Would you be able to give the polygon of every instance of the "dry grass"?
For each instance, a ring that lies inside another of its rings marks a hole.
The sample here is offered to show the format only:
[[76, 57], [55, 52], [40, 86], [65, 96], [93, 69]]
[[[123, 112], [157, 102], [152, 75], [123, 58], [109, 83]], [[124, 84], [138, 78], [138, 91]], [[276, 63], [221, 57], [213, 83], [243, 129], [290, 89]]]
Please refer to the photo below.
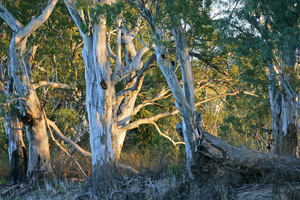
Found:
[[[210, 179], [197, 180], [197, 182], [190, 182], [185, 169], [184, 159], [177, 155], [162, 153], [158, 151], [140, 151], [136, 149], [126, 150], [122, 155], [122, 159], [118, 162], [131, 166], [140, 171], [138, 175], [110, 166], [94, 169], [93, 176], [85, 180], [71, 159], [59, 152], [52, 152], [53, 161], [53, 165], [55, 176], [52, 180], [38, 182], [36, 185], [30, 187], [22, 185], [13, 188], [9, 185], [4, 185], [0, 186], [0, 199], [72, 199], [76, 200], [91, 199], [104, 199], [119, 200], [128, 199], [133, 200], [176, 199], [223, 200], [232, 199], [245, 200], [268, 199], [289, 200], [300, 199], [300, 183], [294, 184], [288, 182], [294, 180], [285, 178], [284, 174], [289, 175], [286, 171], [276, 171], [276, 174], [263, 175], [258, 179], [253, 179], [251, 183], [241, 182], [236, 181], [239, 179], [236, 172], [225, 173], [221, 170], [217, 171]], [[79, 162], [86, 173], [91, 175], [91, 159], [73, 154]], [[10, 168], [6, 165], [2, 165], [1, 171]]]

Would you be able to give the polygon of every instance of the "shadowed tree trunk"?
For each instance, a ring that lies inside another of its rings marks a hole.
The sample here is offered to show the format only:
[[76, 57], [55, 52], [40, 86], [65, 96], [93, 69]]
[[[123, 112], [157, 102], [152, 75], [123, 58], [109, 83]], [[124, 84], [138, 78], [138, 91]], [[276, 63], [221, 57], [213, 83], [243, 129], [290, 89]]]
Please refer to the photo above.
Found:
[[9, 124], [7, 125], [10, 127], [6, 127], [6, 132], [8, 140], [8, 148], [11, 172], [10, 173], [11, 178], [14, 184], [18, 183], [22, 183], [26, 181], [26, 176], [28, 161], [28, 156], [27, 151], [25, 145], [23, 141], [23, 133], [22, 128], [23, 126], [21, 122], [14, 116], [10, 116]]
[[[289, 84], [290, 80], [289, 75], [284, 75], [294, 71], [294, 67], [296, 63], [295, 55], [290, 55], [290, 57], [286, 58], [285, 65], [284, 63], [283, 69], [279, 69], [274, 66], [273, 65], [273, 69], [269, 69], [269, 92], [271, 109], [272, 117], [272, 135], [274, 139], [274, 144], [273, 153], [280, 155], [296, 156], [298, 143], [297, 141], [298, 129], [298, 114], [297, 110], [292, 103], [293, 101], [297, 102], [297, 96], [292, 94], [291, 97], [284, 88], [283, 84]], [[285, 76], [283, 81], [278, 80], [278, 75]], [[283, 72], [280, 70], [288, 71], [290, 72]]]
[[[23, 125], [15, 115], [14, 113], [10, 112], [11, 113], [6, 112], [3, 118], [3, 122], [8, 142], [8, 152], [10, 164], [10, 175], [11, 179], [14, 184], [26, 182], [26, 176], [28, 160], [28, 156], [27, 151], [25, 145], [23, 141]], [[0, 83], [0, 91], [7, 99], [13, 98], [13, 79], [11, 76], [11, 72], [9, 64], [9, 60], [6, 66], [8, 70], [8, 78], [7, 85], [5, 88], [4, 79], [4, 72], [5, 64], [1, 62], [0, 78], [1, 76]]]

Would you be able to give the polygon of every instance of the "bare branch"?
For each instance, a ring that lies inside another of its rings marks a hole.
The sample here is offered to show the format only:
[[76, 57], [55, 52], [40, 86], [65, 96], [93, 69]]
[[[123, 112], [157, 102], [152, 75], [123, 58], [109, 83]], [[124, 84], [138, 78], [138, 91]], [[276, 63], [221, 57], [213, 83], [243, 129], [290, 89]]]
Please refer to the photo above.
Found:
[[59, 0], [49, 0], [46, 7], [43, 10], [41, 14], [37, 18], [33, 17], [30, 22], [21, 29], [16, 36], [16, 37], [18, 40], [22, 40], [23, 38], [27, 37], [42, 25], [49, 17], [54, 9], [55, 6], [58, 1]]
[[36, 89], [40, 87], [47, 86], [54, 88], [69, 89], [69, 90], [74, 88], [72, 88], [72, 87], [66, 84], [62, 83], [58, 83], [50, 81], [39, 81], [39, 83], [33, 83], [32, 85], [34, 89]]
[[188, 53], [192, 56], [197, 58], [211, 67], [218, 71], [218, 72], [227, 76], [229, 76], [229, 74], [227, 72], [223, 71], [217, 66], [210, 62], [210, 61], [206, 59], [198, 53], [192, 52]]
[[113, 52], [111, 48], [110, 41], [111, 35], [110, 37], [111, 32], [109, 33], [107, 33], [107, 45], [106, 43], [107, 46], [108, 56], [114, 59], [115, 61], [117, 59], [115, 54]]
[[73, 161], [77, 166], [79, 170], [82, 174], [85, 177], [83, 178], [87, 178], [88, 177], [80, 165], [75, 158], [71, 155], [70, 154], [58, 141], [54, 138], [52, 131], [49, 125], [50, 124], [47, 124], [48, 130], [49, 128], [50, 135], [52, 139], [60, 149], [68, 155]]
[[140, 39], [135, 35], [129, 35], [135, 38], [139, 41], [140, 41], [140, 43], [144, 45], [144, 46], [149, 48], [150, 50], [150, 46], [146, 44]]
[[56, 125], [55, 122], [51, 121], [50, 119], [46, 118], [47, 124], [52, 127], [57, 135], [58, 136], [64, 141], [70, 145], [74, 148], [79, 152], [85, 156], [92, 157], [92, 154], [89, 152], [81, 148], [78, 144], [73, 141], [69, 139], [65, 136], [62, 133]]
[[47, 72], [44, 68], [40, 67], [40, 65], [45, 59], [46, 58], [42, 58], [40, 61], [32, 66], [32, 69], [38, 69], [43, 72], [47, 73]]
[[244, 94], [253, 96], [258, 97], [257, 95], [246, 91], [235, 91], [237, 92], [227, 93], [222, 94], [209, 98], [199, 102], [195, 103], [195, 106], [198, 106], [202, 104], [210, 101], [214, 99], [219, 98], [226, 96], [235, 96], [239, 94]]
[[161, 131], [158, 125], [154, 122], [150, 123], [153, 124], [158, 132], [159, 134], [160, 135], [164, 137], [170, 141], [171, 141], [173, 145], [174, 145], [177, 150], [178, 150], [177, 146], [175, 145], [180, 144], [186, 144], [183, 142], [176, 142], [171, 138], [163, 133]]
[[13, 102], [15, 101], [22, 100], [26, 101], [28, 99], [21, 97], [17, 98], [15, 98], [5, 103], [1, 104], [0, 105], [0, 106], [4, 106], [9, 105]]
[[2, 3], [0, 3], [0, 17], [3, 18], [3, 19], [7, 24], [14, 32], [17, 32], [24, 26], [10, 13]]
[[[160, 119], [165, 117], [172, 116], [179, 113], [179, 111], [177, 108], [172, 111], [164, 113], [161, 113], [148, 118], [139, 119], [125, 126], [120, 128], [120, 132], [127, 131], [138, 127], [143, 124], [151, 124], [156, 121]], [[198, 106], [199, 106], [204, 103], [210, 101], [214, 99], [223, 97], [224, 96], [235, 96], [238, 94], [245, 94], [245, 92], [241, 91], [237, 91], [237, 92], [221, 94], [204, 100], [199, 102], [195, 103], [195, 107]], [[252, 95], [258, 97], [254, 94], [252, 94]]]
[[84, 42], [86, 42], [86, 36], [82, 29], [82, 26], [84, 22], [83, 16], [80, 13], [76, 8], [72, 0], [64, 0], [65, 3], [76, 25], [80, 32], [82, 37], [83, 37]]
[[267, 132], [269, 134], [271, 134], [272, 130], [271, 128], [271, 130], [263, 128], [258, 129], [260, 128], [258, 127], [260, 126], [252, 125], [249, 127], [255, 128], [253, 129], [258, 130], [259, 129], [260, 131]]
[[115, 84], [127, 76], [131, 73], [139, 70], [143, 67], [142, 62], [141, 60], [143, 55], [148, 51], [149, 51], [149, 48], [147, 47], [142, 47], [144, 48], [140, 49], [132, 61], [129, 65], [125, 67], [119, 75], [113, 74], [111, 78], [112, 80], [112, 84]]
[[133, 79], [135, 78], [135, 84], [130, 88], [129, 89], [120, 91], [117, 95], [117, 99], [116, 102], [117, 107], [119, 106], [121, 102], [124, 97], [132, 95], [138, 93], [140, 90], [141, 89], [145, 74], [147, 73], [145, 72], [153, 66], [149, 65], [154, 62], [156, 57], [154, 53], [153, 55], [151, 55], [137, 75], [137, 77], [131, 78]]
[[141, 109], [142, 108], [148, 105], [151, 105], [155, 103], [153, 102], [163, 99], [165, 99], [171, 96], [172, 94], [167, 95], [170, 91], [170, 89], [169, 88], [165, 89], [163, 88], [161, 92], [154, 97], [155, 98], [145, 100], [135, 107], [132, 113], [132, 115], [134, 115], [138, 113]]
[[151, 124], [155, 121], [156, 121], [161, 118], [174, 115], [178, 113], [179, 113], [178, 109], [174, 110], [169, 112], [163, 113], [158, 114], [148, 118], [139, 119], [124, 126], [119, 129], [119, 132], [124, 132], [130, 130], [131, 130], [138, 127], [143, 124]]

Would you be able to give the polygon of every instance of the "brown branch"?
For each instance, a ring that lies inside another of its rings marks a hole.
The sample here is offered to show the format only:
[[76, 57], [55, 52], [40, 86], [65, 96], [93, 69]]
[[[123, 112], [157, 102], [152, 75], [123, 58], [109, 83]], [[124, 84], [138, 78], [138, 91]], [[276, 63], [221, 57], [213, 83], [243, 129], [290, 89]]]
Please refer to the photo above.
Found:
[[[258, 130], [259, 129], [260, 131], [267, 132], [268, 134], [271, 134], [272, 131], [272, 129], [270, 130], [270, 129], [265, 129], [265, 128], [262, 128], [263, 125], [260, 127], [255, 125], [251, 125], [250, 127], [254, 128], [255, 129]], [[260, 129], [259, 128], [260, 128]], [[257, 131], [256, 131], [257, 132]]]
[[198, 53], [192, 52], [188, 53], [192, 56], [197, 58], [211, 67], [218, 71], [218, 72], [227, 76], [229, 76], [229, 74], [227, 72], [223, 71], [216, 65], [212, 63], [208, 60], [202, 56]]

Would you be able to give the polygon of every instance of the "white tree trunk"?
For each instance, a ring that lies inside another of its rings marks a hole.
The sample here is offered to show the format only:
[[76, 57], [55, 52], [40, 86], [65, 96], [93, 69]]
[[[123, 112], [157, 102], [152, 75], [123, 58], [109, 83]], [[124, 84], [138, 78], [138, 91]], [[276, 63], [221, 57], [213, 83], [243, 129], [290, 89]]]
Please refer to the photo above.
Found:
[[[156, 45], [156, 50], [157, 62], [165, 77], [168, 83], [168, 84], [172, 91], [173, 97], [174, 97], [176, 106], [180, 112], [182, 116], [183, 121], [182, 128], [184, 137], [186, 154], [187, 158], [187, 168], [189, 172], [191, 179], [194, 179], [193, 170], [196, 166], [195, 160], [195, 142], [199, 137], [199, 130], [197, 130], [196, 118], [194, 110], [191, 107], [188, 102], [178, 81], [174, 71], [174, 67], [172, 65], [166, 57], [164, 53], [164, 46], [163, 48], [159, 42]], [[185, 80], [190, 79], [186, 75]], [[187, 66], [181, 66], [184, 68]], [[189, 85], [186, 86], [190, 87]]]
[[110, 77], [111, 73], [109, 63], [106, 52], [106, 25], [103, 17], [102, 20], [99, 24], [95, 24], [93, 38], [86, 38], [84, 49], [82, 51], [85, 64], [86, 88], [87, 95], [86, 103], [89, 121], [90, 133], [90, 142], [92, 154], [92, 160], [93, 166], [99, 165], [101, 166], [114, 161], [114, 157], [111, 139], [111, 135], [113, 120], [112, 109], [113, 103], [114, 89], [111, 84]]
[[[98, 16], [99, 23], [93, 25], [93, 30], [88, 33], [84, 33], [81, 28], [85, 21], [83, 14], [77, 10], [74, 3], [70, 0], [65, 0], [66, 5], [80, 32], [84, 42], [84, 46], [82, 53], [85, 64], [85, 73], [87, 98], [86, 103], [89, 121], [90, 133], [90, 140], [93, 157], [93, 165], [99, 164], [101, 165], [109, 161], [113, 161], [119, 158], [126, 134], [126, 130], [121, 129], [128, 124], [131, 118], [138, 91], [141, 89], [141, 84], [137, 78], [132, 79], [133, 75], [143, 66], [142, 57], [149, 49], [144, 47], [137, 52], [133, 43], [133, 35], [137, 34], [138, 28], [140, 25], [141, 16], [133, 29], [128, 34], [126, 30], [121, 37], [121, 18], [117, 18], [116, 56], [113, 55], [110, 45], [106, 38], [106, 24], [104, 16]], [[125, 87], [121, 95], [116, 96], [114, 87], [116, 83], [125, 79]], [[125, 49], [126, 64], [124, 67], [121, 61], [121, 38], [125, 44], [122, 49]], [[108, 59], [107, 48], [111, 56], [116, 60], [116, 66], [113, 73]], [[108, 0], [103, 2], [109, 4], [115, 2]]]
[[[133, 110], [134, 109], [137, 96], [138, 92], [130, 96], [124, 98], [121, 103], [116, 109], [115, 112], [116, 117], [112, 133], [112, 141], [114, 152], [114, 154], [117, 161], [120, 158], [121, 152], [125, 139], [127, 131], [120, 131], [119, 127], [123, 127], [125, 126], [130, 122]], [[126, 65], [128, 66], [133, 60], [137, 53], [133, 43], [133, 38], [130, 34], [126, 34], [124, 30], [122, 39], [124, 44]], [[132, 85], [136, 83], [137, 79], [135, 77], [129, 84], [129, 79], [134, 75], [130, 75], [130, 76], [125, 78], [125, 89], [129, 89]], [[121, 55], [118, 52], [117, 53], [117, 55]], [[138, 88], [138, 91], [141, 89], [142, 88]]]
[[31, 83], [30, 73], [26, 69], [24, 54], [26, 46], [27, 38], [47, 20], [52, 12], [58, 0], [49, 0], [46, 6], [38, 17], [33, 17], [29, 23], [25, 26], [24, 26], [14, 18], [12, 14], [0, 3], [0, 15], [13, 30], [14, 34], [10, 43], [11, 69], [18, 96], [21, 100], [19, 102], [19, 117], [25, 126], [29, 143], [29, 155], [27, 176], [30, 183], [34, 183], [36, 180], [52, 171], [50, 160], [50, 156], [48, 138], [47, 134], [45, 117], [34, 88]]

